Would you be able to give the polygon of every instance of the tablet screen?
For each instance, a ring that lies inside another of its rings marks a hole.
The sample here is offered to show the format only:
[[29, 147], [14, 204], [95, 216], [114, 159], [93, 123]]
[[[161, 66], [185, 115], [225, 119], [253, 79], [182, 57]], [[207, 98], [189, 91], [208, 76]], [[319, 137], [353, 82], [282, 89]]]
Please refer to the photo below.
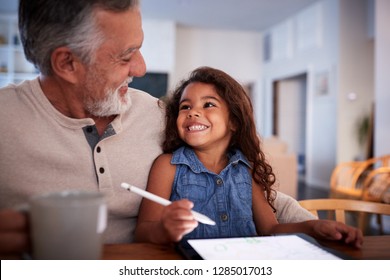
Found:
[[248, 237], [230, 238], [202, 239], [191, 239], [181, 242], [180, 250], [187, 258], [194, 259], [219, 260], [290, 260], [330, 260], [341, 259], [341, 256], [337, 256], [332, 252], [321, 247], [315, 240], [303, 235], [278, 235], [276, 236]]

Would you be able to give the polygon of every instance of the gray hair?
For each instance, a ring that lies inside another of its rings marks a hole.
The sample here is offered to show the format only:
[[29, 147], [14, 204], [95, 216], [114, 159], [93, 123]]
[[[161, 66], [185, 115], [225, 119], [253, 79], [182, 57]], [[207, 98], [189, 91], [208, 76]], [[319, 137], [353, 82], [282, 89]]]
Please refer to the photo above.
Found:
[[64, 46], [69, 47], [81, 60], [84, 64], [90, 64], [93, 60], [96, 49], [101, 45], [105, 38], [96, 25], [95, 10], [100, 9], [117, 12], [122, 12], [135, 7], [139, 6], [139, 0], [20, 0], [19, 9], [19, 28], [21, 39], [26, 57], [42, 74], [47, 75], [53, 74], [51, 63], [51, 55], [55, 49]]

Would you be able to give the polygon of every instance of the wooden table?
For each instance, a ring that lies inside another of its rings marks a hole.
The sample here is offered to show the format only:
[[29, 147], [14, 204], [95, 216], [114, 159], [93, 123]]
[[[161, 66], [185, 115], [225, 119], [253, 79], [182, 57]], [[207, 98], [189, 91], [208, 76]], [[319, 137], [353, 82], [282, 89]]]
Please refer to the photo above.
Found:
[[[156, 245], [147, 243], [133, 243], [129, 244], [109, 244], [104, 246], [103, 259], [116, 260], [182, 260], [183, 258], [175, 249], [173, 246]], [[383, 259], [390, 260], [390, 235], [385, 235], [381, 236], [365, 236], [363, 246], [360, 250], [353, 247], [345, 245], [339, 242], [329, 242], [331, 241], [321, 242], [322, 245], [339, 251], [349, 256], [353, 259], [363, 259], [367, 260], [372, 259]]]
[[126, 244], [105, 244], [103, 254], [103, 259], [112, 260], [179, 260], [184, 258], [175, 250], [174, 246], [159, 245], [147, 243], [130, 243]]
[[320, 244], [326, 247], [337, 250], [349, 256], [353, 259], [366, 260], [376, 260], [374, 259], [381, 260], [379, 259], [386, 260], [390, 260], [390, 235], [384, 235], [380, 236], [365, 236], [363, 246], [360, 250], [353, 247], [343, 244], [339, 242], [325, 241], [320, 242]]

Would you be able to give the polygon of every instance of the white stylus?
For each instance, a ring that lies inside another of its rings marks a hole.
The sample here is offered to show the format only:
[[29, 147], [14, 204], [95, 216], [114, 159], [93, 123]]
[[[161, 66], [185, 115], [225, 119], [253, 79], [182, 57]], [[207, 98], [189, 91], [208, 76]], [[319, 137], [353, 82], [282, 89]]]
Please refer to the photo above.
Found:
[[[137, 194], [143, 197], [165, 206], [169, 206], [172, 202], [168, 200], [151, 193], [126, 183], [121, 183], [121, 187]], [[204, 224], [213, 225], [217, 224], [212, 220], [206, 216], [202, 214], [195, 211], [190, 211], [193, 215], [195, 220]]]

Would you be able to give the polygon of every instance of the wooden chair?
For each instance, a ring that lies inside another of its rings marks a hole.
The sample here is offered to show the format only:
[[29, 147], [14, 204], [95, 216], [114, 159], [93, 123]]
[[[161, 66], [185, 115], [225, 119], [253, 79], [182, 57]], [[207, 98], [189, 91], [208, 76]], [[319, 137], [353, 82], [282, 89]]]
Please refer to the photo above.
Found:
[[370, 171], [367, 175], [363, 182], [362, 200], [378, 202], [390, 203], [390, 166], [381, 166], [383, 167], [376, 168]]
[[384, 155], [386, 156], [377, 157], [362, 161], [344, 162], [337, 165], [334, 169], [331, 176], [330, 183], [330, 198], [336, 198], [363, 199], [364, 181], [371, 170], [381, 167], [390, 167], [390, 155]]
[[[317, 199], [301, 200], [299, 201], [300, 205], [318, 217], [319, 217], [319, 211], [335, 211], [335, 220], [346, 224], [346, 212], [350, 212], [365, 213], [385, 215], [390, 215], [390, 204], [381, 203], [358, 200], [346, 199]], [[358, 227], [365, 233], [365, 225], [361, 224], [361, 220], [359, 219]], [[383, 230], [384, 229], [380, 228], [380, 234], [383, 234]]]

